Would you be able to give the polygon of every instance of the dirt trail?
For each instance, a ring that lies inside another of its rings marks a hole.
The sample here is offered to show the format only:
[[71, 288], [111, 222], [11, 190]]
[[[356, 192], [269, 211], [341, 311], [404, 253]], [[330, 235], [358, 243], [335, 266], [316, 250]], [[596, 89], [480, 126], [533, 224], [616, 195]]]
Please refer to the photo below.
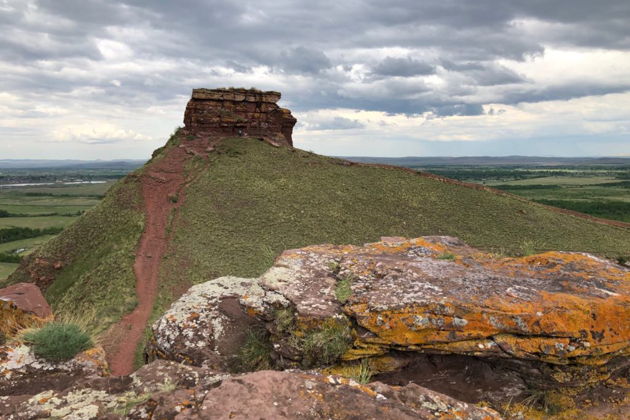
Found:
[[135, 351], [142, 338], [158, 292], [158, 282], [160, 262], [167, 249], [168, 239], [166, 230], [170, 213], [183, 202], [182, 190], [185, 184], [184, 164], [187, 159], [187, 151], [177, 147], [168, 151], [163, 158], [147, 167], [147, 172], [140, 176], [145, 214], [145, 228], [138, 246], [134, 266], [136, 281], [137, 307], [116, 325], [112, 334], [116, 341], [108, 352], [108, 360], [113, 375], [126, 375], [132, 373]]

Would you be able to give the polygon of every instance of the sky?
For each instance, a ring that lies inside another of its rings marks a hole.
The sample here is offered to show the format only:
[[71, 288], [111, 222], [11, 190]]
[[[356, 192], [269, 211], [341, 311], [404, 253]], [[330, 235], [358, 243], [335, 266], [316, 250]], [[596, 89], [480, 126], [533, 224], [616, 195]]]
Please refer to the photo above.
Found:
[[282, 92], [281, 105], [290, 109], [298, 120], [293, 136], [296, 147], [328, 155], [349, 156], [480, 156], [527, 155], [550, 156], [630, 156], [630, 0], [313, 0], [305, 1], [269, 0], [0, 0], [0, 158], [144, 159], [182, 123], [184, 109], [193, 87], [251, 87]]

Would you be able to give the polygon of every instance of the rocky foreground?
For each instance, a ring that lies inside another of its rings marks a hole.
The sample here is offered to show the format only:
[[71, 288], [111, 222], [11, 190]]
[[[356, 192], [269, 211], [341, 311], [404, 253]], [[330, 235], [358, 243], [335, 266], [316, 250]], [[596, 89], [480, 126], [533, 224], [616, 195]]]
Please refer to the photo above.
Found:
[[151, 362], [129, 376], [109, 377], [99, 349], [91, 349], [62, 364], [38, 360], [19, 339], [19, 329], [47, 322], [27, 302], [0, 294], [0, 309], [21, 321], [0, 327], [9, 340], [0, 350], [0, 417], [10, 419], [55, 418], [132, 418], [399, 419], [468, 419], [573, 417], [622, 419], [629, 409], [630, 297], [630, 269], [594, 256], [580, 253], [553, 252], [517, 258], [505, 258], [480, 252], [451, 237], [426, 237], [414, 239], [390, 238], [363, 246], [318, 245], [284, 252], [267, 272], [257, 279], [224, 277], [191, 287], [153, 326], [153, 337], [145, 352]]

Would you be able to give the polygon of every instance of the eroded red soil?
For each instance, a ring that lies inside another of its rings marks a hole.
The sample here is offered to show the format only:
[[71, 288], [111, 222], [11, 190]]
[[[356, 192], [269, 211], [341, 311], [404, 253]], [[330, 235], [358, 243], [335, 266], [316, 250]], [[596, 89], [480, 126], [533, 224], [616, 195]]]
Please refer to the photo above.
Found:
[[209, 145], [209, 139], [197, 139], [193, 142], [170, 148], [163, 157], [147, 166], [146, 172], [140, 175], [145, 217], [145, 229], [138, 245], [134, 267], [138, 305], [133, 311], [125, 316], [113, 329], [109, 336], [116, 337], [116, 342], [111, 345], [108, 352], [108, 361], [113, 375], [126, 375], [132, 373], [135, 353], [149, 320], [158, 291], [158, 284], [160, 263], [167, 249], [168, 243], [167, 227], [170, 213], [184, 202], [184, 192], [186, 181], [185, 163], [193, 155], [205, 155]]

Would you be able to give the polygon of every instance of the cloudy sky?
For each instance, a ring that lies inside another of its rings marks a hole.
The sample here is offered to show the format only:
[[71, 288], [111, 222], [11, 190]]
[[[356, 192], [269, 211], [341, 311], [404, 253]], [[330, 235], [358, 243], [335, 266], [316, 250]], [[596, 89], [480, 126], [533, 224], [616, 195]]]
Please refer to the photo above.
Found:
[[0, 0], [0, 158], [147, 158], [182, 121], [185, 104], [193, 87], [252, 87], [283, 92], [282, 105], [291, 109], [299, 121], [293, 138], [297, 147], [325, 154], [386, 156], [531, 155], [579, 156], [630, 155], [630, 0], [297, 0]]

